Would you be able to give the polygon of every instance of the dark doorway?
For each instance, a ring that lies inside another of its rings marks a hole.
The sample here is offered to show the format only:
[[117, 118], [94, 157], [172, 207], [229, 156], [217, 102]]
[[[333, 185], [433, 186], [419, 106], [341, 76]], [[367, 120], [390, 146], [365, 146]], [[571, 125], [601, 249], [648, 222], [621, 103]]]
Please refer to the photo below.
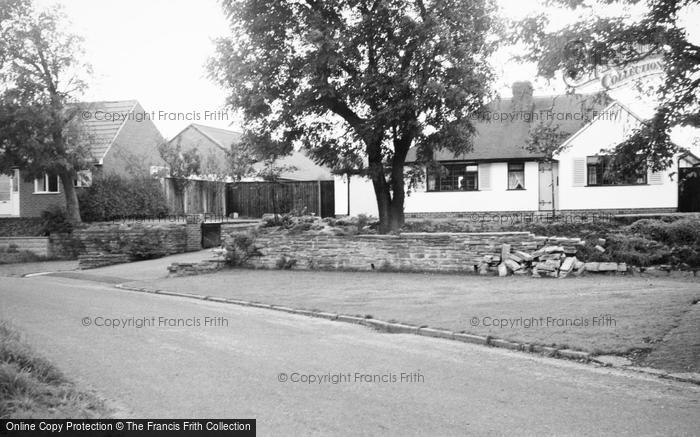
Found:
[[205, 249], [209, 248], [218, 247], [221, 245], [221, 223], [202, 223], [201, 227], [202, 233], [202, 248]]
[[687, 167], [685, 168], [679, 168], [678, 201], [678, 206], [679, 212], [700, 212], [700, 167]]

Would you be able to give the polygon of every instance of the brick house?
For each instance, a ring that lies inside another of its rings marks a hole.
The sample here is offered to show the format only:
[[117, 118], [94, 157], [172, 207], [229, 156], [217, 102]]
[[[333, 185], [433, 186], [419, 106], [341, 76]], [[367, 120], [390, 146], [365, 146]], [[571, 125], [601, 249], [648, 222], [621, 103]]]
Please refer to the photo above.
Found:
[[[117, 174], [125, 176], [147, 174], [151, 166], [163, 165], [156, 147], [165, 140], [152, 121], [150, 116], [136, 100], [125, 101], [106, 101], [85, 103], [85, 108], [81, 114], [84, 129], [90, 140], [90, 147], [94, 160], [92, 168], [79, 174], [74, 183], [76, 187], [83, 187], [90, 184], [94, 176], [101, 174]], [[46, 174], [42, 177], [30, 181], [25, 180], [22, 169], [18, 168], [10, 175], [0, 175], [0, 217], [38, 217], [45, 210], [52, 207], [66, 205], [61, 180], [55, 175]]]

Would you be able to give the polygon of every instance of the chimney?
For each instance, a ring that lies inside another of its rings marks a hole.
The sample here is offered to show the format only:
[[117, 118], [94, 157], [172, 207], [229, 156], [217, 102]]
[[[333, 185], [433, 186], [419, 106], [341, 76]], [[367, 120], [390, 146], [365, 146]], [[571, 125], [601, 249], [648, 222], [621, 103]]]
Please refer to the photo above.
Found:
[[533, 87], [530, 81], [521, 81], [519, 82], [514, 82], [512, 86], [513, 102], [513, 109], [516, 111], [526, 111], [531, 112], [533, 109]]

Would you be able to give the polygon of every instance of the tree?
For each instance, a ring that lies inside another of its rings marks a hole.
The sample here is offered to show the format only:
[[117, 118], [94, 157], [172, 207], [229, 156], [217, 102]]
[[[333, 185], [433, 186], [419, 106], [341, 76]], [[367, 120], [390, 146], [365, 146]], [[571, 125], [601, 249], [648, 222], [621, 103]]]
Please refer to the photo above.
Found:
[[79, 204], [73, 183], [78, 171], [90, 168], [92, 159], [88, 145], [89, 136], [81, 127], [78, 115], [81, 111], [73, 96], [80, 93], [86, 86], [77, 74], [89, 70], [89, 66], [80, 62], [80, 38], [64, 30], [65, 15], [57, 8], [37, 13], [28, 0], [1, 0], [0, 6], [0, 153], [0, 172], [8, 173], [15, 168], [21, 168], [27, 181], [46, 173], [58, 176], [63, 184], [68, 220], [74, 223], [80, 222]]
[[169, 176], [171, 180], [178, 199], [182, 199], [182, 211], [185, 211], [185, 191], [192, 181], [191, 176], [201, 175], [202, 163], [202, 159], [197, 149], [193, 147], [183, 151], [183, 148], [180, 139], [176, 143], [172, 144], [168, 142], [161, 143], [158, 147], [158, 151], [160, 156], [166, 164], [168, 169], [158, 176], [164, 177]]
[[488, 37], [496, 25], [493, 0], [299, 0], [223, 0], [223, 10], [231, 22], [232, 37], [217, 40], [217, 54], [209, 63], [210, 76], [229, 91], [228, 105], [241, 110], [247, 126], [259, 134], [266, 132], [283, 143], [299, 143], [311, 153], [317, 163], [336, 168], [350, 150], [367, 163], [364, 173], [373, 183], [382, 233], [403, 225], [405, 189], [404, 167], [409, 148], [416, 146], [420, 160], [431, 160], [433, 151], [442, 147], [457, 153], [468, 151], [473, 130], [469, 115], [482, 107], [492, 78], [487, 58], [495, 47], [495, 38]]
[[[661, 83], [654, 91], [658, 97], [658, 104], [652, 118], [647, 121], [626, 140], [614, 149], [614, 167], [620, 171], [634, 171], [648, 164], [654, 172], [671, 166], [679, 147], [670, 140], [670, 130], [677, 126], [700, 127], [700, 47], [689, 40], [681, 18], [690, 12], [691, 7], [699, 3], [695, 0], [547, 0], [552, 5], [568, 8], [581, 12], [603, 11], [609, 6], [617, 7], [623, 13], [611, 17], [599, 14], [555, 31], [549, 30], [549, 21], [544, 14], [521, 21], [515, 29], [512, 40], [526, 43], [529, 49], [523, 59], [536, 62], [540, 75], [551, 79], [558, 73], [563, 73], [565, 79], [593, 73], [597, 67], [624, 67], [656, 55], [662, 56], [664, 76]], [[627, 16], [630, 9], [641, 5], [645, 7], [643, 14], [636, 20]], [[688, 25], [698, 25], [694, 20], [688, 20]]]

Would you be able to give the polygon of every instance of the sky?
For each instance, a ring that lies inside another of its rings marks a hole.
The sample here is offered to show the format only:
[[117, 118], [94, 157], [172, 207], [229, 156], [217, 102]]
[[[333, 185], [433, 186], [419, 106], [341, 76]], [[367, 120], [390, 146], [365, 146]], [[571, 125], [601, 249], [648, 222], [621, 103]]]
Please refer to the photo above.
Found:
[[[205, 66], [208, 58], [214, 54], [214, 39], [228, 34], [228, 25], [217, 0], [121, 0], [112, 2], [91, 0], [35, 0], [39, 8], [58, 3], [62, 6], [71, 23], [71, 30], [84, 38], [85, 59], [92, 65], [93, 72], [87, 79], [89, 88], [83, 97], [85, 101], [137, 99], [147, 112], [153, 112], [155, 124], [166, 138], [171, 138], [192, 122], [241, 131], [240, 122], [233, 113], [225, 110], [225, 92], [207, 77]], [[536, 78], [536, 66], [517, 64], [510, 59], [519, 49], [506, 46], [496, 54], [492, 63], [497, 77], [495, 88], [501, 95], [510, 96], [510, 86], [514, 81], [529, 80], [535, 84], [535, 94], [550, 95], [564, 91], [564, 84], [560, 81], [547, 82]], [[503, 15], [511, 19], [522, 18], [541, 9], [541, 0], [497, 0]], [[569, 23], [578, 18], [569, 11], [549, 10], [551, 21], [559, 25]], [[690, 16], [689, 23], [697, 23], [700, 13], [700, 6]]]

